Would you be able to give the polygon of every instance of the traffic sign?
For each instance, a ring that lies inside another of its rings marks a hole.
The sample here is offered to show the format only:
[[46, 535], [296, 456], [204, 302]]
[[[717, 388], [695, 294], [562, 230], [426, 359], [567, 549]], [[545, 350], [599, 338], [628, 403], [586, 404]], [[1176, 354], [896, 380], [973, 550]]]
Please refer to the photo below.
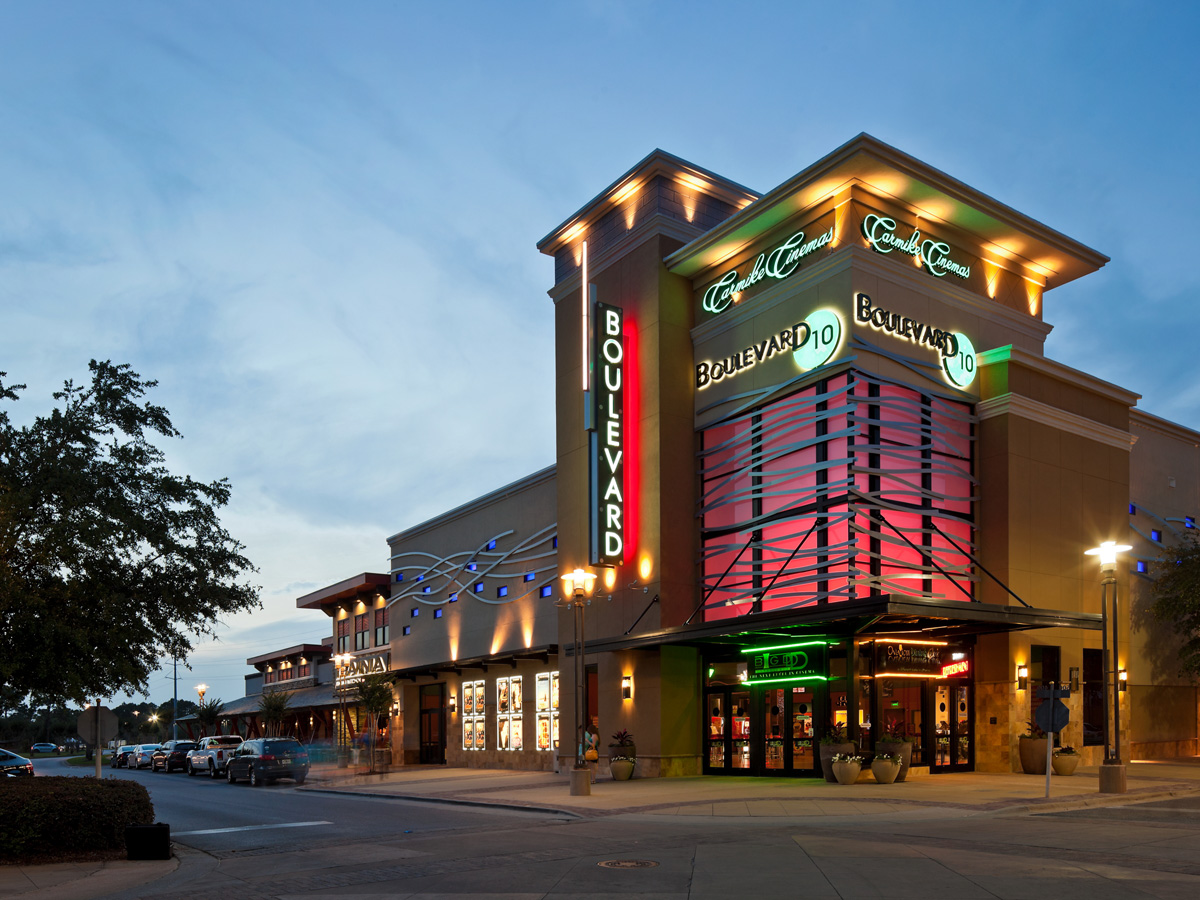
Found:
[[[116, 737], [118, 732], [118, 720], [116, 714], [106, 707], [99, 707], [98, 714], [96, 706], [83, 711], [79, 716], [77, 722], [77, 729], [80, 736], [87, 744], [95, 745], [109, 741]], [[97, 720], [99, 724], [99, 740], [97, 740]]]
[[1035, 722], [1042, 731], [1048, 733], [1056, 733], [1062, 730], [1069, 722], [1069, 711], [1059, 698], [1045, 699], [1035, 712], [1034, 717]]

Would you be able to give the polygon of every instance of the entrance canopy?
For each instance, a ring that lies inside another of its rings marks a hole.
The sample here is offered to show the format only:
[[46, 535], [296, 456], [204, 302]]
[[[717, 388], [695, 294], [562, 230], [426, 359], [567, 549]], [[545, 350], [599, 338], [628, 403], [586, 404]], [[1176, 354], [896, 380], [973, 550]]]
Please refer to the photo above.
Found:
[[950, 640], [967, 636], [1059, 626], [1099, 631], [1103, 625], [1099, 614], [955, 601], [941, 601], [895, 596], [845, 601], [668, 628], [643, 634], [587, 642], [588, 653], [650, 647], [665, 644], [743, 645], [814, 636], [836, 637], [903, 636], [911, 638]]

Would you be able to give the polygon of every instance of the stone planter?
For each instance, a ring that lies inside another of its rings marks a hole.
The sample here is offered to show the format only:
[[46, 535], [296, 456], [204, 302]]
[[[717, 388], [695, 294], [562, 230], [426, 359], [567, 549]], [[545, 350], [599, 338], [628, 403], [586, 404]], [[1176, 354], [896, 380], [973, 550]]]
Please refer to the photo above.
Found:
[[842, 743], [819, 743], [819, 756], [822, 772], [827, 783], [835, 783], [836, 779], [833, 775], [831, 757], [837, 754], [853, 754], [856, 746], [850, 742]]
[[1027, 774], [1044, 775], [1046, 771], [1046, 744], [1047, 738], [1034, 738], [1022, 736], [1018, 739], [1019, 756], [1023, 772]]
[[883, 784], [891, 784], [898, 780], [901, 765], [888, 760], [877, 758], [871, 762], [871, 770], [876, 782]]
[[610, 759], [609, 766], [610, 772], [614, 781], [621, 781], [630, 780], [633, 774], [635, 763], [633, 759], [623, 759]]
[[831, 767], [836, 783], [844, 785], [855, 784], [861, 771], [861, 764], [856, 762], [832, 762]]
[[1055, 775], [1064, 776], [1068, 776], [1073, 775], [1080, 761], [1080, 757], [1074, 754], [1066, 755], [1056, 755], [1052, 756], [1052, 768]]
[[913, 748], [913, 743], [906, 741], [879, 741], [876, 745], [876, 752], [880, 754], [897, 755], [901, 756], [900, 768], [895, 779], [895, 783], [901, 783], [905, 781], [910, 767]]

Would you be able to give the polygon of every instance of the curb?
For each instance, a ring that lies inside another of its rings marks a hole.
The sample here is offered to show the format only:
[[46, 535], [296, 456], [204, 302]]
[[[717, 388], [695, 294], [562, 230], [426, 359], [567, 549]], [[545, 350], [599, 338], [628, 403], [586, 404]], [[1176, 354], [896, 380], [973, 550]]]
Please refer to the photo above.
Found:
[[1040, 804], [1034, 803], [1012, 806], [990, 811], [997, 813], [1005, 813], [1014, 812], [1027, 814], [1050, 813], [1084, 809], [1131, 805], [1200, 794], [1200, 787], [1178, 787], [1173, 789], [1147, 790], [1140, 792], [1128, 792], [1124, 794], [1099, 794], [1080, 798], [1070, 801], [1051, 801]]
[[583, 819], [588, 817], [577, 812], [557, 807], [534, 805], [522, 805], [514, 803], [483, 801], [459, 798], [410, 795], [390, 792], [313, 787], [297, 788], [306, 792], [381, 799], [403, 800], [409, 802], [466, 806], [491, 809], [502, 809], [523, 812], [537, 812], [564, 816], [577, 819]]

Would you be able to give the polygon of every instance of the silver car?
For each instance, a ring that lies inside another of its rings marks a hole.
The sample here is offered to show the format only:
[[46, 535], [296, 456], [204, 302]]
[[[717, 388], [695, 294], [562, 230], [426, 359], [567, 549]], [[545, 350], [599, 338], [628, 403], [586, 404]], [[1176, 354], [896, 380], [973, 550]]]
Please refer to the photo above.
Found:
[[153, 754], [162, 745], [156, 743], [152, 744], [144, 744], [136, 746], [128, 758], [127, 767], [136, 769], [147, 768], [152, 765]]

